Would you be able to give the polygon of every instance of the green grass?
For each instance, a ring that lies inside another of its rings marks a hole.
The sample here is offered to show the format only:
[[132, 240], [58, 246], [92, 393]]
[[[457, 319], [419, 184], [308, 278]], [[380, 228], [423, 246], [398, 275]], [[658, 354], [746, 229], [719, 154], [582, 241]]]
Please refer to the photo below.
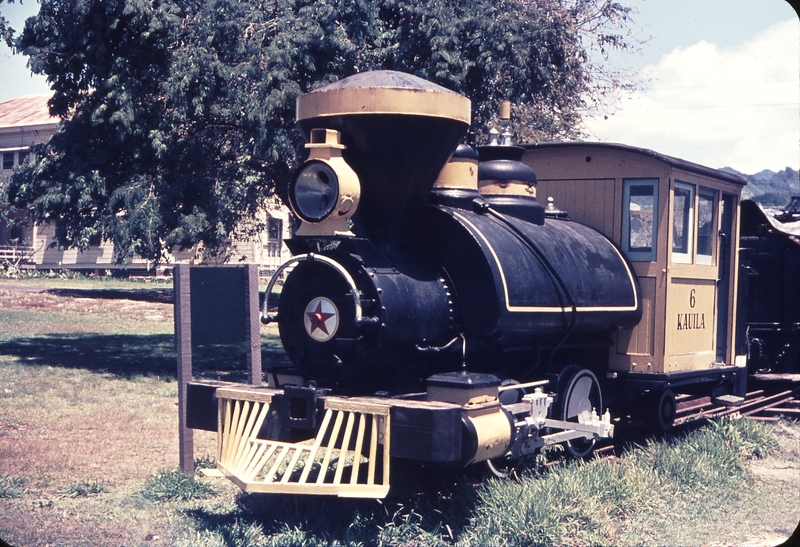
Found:
[[646, 446], [630, 455], [634, 460], [638, 460], [643, 467], [650, 466], [677, 487], [688, 488], [724, 486], [742, 480], [746, 473], [745, 465], [747, 460], [764, 457], [775, 448], [776, 442], [763, 424], [748, 420], [736, 419], [724, 419], [719, 421], [711, 422], [708, 426], [692, 431], [684, 436], [667, 442], [648, 442]]
[[95, 481], [82, 481], [80, 482], [71, 484], [64, 488], [61, 492], [63, 496], [71, 498], [83, 498], [100, 494], [106, 491], [105, 486]]
[[101, 275], [94, 275], [75, 270], [64, 269], [60, 270], [37, 270], [21, 269], [15, 272], [7, 262], [0, 262], [0, 282], [6, 280], [10, 282], [40, 283], [49, 287], [65, 284], [73, 285], [82, 284], [94, 286], [98, 284], [135, 285], [149, 284], [172, 285], [171, 277], [144, 276], [133, 279], [125, 277], [115, 277], [101, 272]]
[[216, 492], [211, 486], [198, 480], [193, 476], [186, 475], [179, 469], [165, 470], [146, 480], [142, 489], [142, 496], [146, 499], [159, 502], [166, 501], [181, 501], [203, 499], [215, 496]]
[[462, 540], [465, 544], [540, 545], [617, 545], [624, 533], [624, 526], [640, 516], [672, 512], [677, 506], [699, 502], [706, 509], [717, 507], [735, 497], [736, 487], [745, 485], [748, 477], [746, 461], [754, 457], [763, 457], [776, 447], [776, 442], [768, 426], [747, 420], [721, 420], [699, 428], [684, 435], [665, 441], [648, 440], [645, 446], [629, 450], [618, 463], [607, 460], [569, 463], [542, 477], [525, 478], [517, 484], [504, 481], [493, 481], [480, 490], [478, 503]]
[[[89, 298], [108, 303], [111, 309], [128, 301], [170, 301], [172, 290], [170, 284], [162, 282], [137, 282], [115, 279], [92, 280], [83, 278], [62, 280], [55, 289], [50, 279], [25, 280], [25, 285], [63, 297], [69, 297], [67, 310], [52, 308], [0, 307], [0, 358], [11, 358], [34, 366], [89, 370], [125, 378], [144, 376], [174, 379], [176, 374], [176, 359], [173, 320], [153, 321], [134, 313], [120, 314], [81, 310], [80, 299]], [[241, 344], [196, 347], [193, 367], [196, 377], [246, 382], [246, 348]], [[262, 334], [262, 362], [285, 361], [286, 357], [276, 331]], [[0, 279], [0, 290], [13, 282]], [[63, 305], [52, 301], [48, 305]]]
[[11, 477], [4, 475], [0, 475], [0, 499], [19, 498], [23, 496], [25, 492], [26, 481], [24, 478], [16, 477]]
[[216, 468], [216, 457], [206, 454], [199, 457], [195, 457], [194, 462], [194, 468], [196, 473], [204, 469], [212, 469]]
[[178, 544], [181, 547], [259, 547], [269, 545], [276, 545], [273, 543], [268, 543], [263, 534], [262, 526], [251, 523], [247, 524], [237, 521], [230, 525], [211, 530], [203, 530], [195, 534], [186, 540]]
[[[442, 515], [433, 514], [434, 518], [412, 506], [390, 501], [352, 500], [311, 496], [265, 496], [240, 494], [233, 505], [214, 501], [197, 503], [185, 510], [184, 514], [192, 523], [193, 532], [177, 543], [182, 546], [252, 545], [314, 547], [385, 545], [443, 546], [449, 544], [447, 532], [441, 522]], [[231, 542], [222, 538], [234, 538]]]

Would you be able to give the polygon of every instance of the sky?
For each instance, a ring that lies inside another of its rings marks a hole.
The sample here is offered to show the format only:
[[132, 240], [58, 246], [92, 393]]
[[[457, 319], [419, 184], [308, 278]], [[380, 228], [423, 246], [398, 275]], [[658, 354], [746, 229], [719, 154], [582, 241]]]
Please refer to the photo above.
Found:
[[[49, 89], [45, 77], [31, 74], [26, 65], [27, 58], [21, 55], [14, 55], [5, 44], [0, 42], [0, 102], [21, 96], [44, 93], [48, 93]], [[3, 2], [0, 6], [0, 13], [7, 20], [18, 35], [22, 30], [26, 19], [37, 14], [39, 6], [36, 0], [14, 0], [14, 3]]]
[[[631, 29], [642, 43], [636, 52], [613, 54], [610, 61], [615, 67], [633, 72], [639, 82], [637, 91], [620, 96], [607, 111], [586, 121], [588, 139], [621, 143], [653, 150], [715, 168], [730, 167], [746, 174], [754, 174], [764, 169], [778, 171], [788, 167], [800, 170], [800, 19], [786, 0], [617, 0], [622, 4], [633, 8]], [[24, 95], [49, 92], [46, 79], [29, 74], [24, 56], [14, 55], [4, 45], [0, 45], [0, 101]], [[36, 13], [39, 5], [33, 0], [0, 4], [0, 11], [19, 32], [26, 18]]]
[[639, 52], [611, 56], [614, 66], [635, 71], [640, 82], [638, 91], [621, 96], [608, 117], [598, 116], [586, 122], [590, 140], [617, 142], [650, 149], [715, 168], [731, 167], [746, 174], [754, 174], [764, 169], [778, 171], [788, 167], [800, 169], [800, 18], [785, 0], [619, 0], [622, 4], [633, 8], [633, 32], [642, 41]]

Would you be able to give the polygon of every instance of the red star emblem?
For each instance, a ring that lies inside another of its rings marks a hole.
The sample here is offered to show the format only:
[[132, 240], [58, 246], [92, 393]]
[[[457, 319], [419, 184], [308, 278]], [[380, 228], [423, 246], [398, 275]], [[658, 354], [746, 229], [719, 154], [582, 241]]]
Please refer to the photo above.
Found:
[[322, 330], [327, 336], [329, 333], [325, 324], [329, 318], [335, 315], [334, 313], [327, 313], [322, 311], [322, 302], [318, 302], [316, 310], [311, 312], [307, 312], [307, 315], [311, 323], [311, 327], [310, 334], [312, 334], [318, 329]]

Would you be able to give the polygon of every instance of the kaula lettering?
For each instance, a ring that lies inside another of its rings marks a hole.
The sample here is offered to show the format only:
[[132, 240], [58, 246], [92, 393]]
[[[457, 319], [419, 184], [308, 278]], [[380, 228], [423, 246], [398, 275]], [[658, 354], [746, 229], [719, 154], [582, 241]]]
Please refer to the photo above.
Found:
[[678, 317], [677, 330], [688, 330], [705, 329], [705, 320], [704, 313], [694, 313], [680, 314], [679, 312]]

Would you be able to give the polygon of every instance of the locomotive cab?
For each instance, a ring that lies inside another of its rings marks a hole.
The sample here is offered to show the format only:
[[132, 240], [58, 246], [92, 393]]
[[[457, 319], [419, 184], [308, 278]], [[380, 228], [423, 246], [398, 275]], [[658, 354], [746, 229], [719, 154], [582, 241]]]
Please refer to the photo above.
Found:
[[711, 392], [722, 401], [736, 402], [745, 394], [746, 358], [736, 340], [739, 208], [745, 178], [643, 149], [608, 143], [541, 143], [527, 146], [523, 161], [538, 171], [540, 193], [551, 197], [577, 221], [597, 229], [615, 242], [630, 262], [641, 289], [643, 316], [638, 325], [618, 331], [609, 353], [608, 381], [622, 388], [610, 391], [627, 394], [645, 391], [657, 401], [656, 423], [668, 428], [675, 413], [675, 394]]

